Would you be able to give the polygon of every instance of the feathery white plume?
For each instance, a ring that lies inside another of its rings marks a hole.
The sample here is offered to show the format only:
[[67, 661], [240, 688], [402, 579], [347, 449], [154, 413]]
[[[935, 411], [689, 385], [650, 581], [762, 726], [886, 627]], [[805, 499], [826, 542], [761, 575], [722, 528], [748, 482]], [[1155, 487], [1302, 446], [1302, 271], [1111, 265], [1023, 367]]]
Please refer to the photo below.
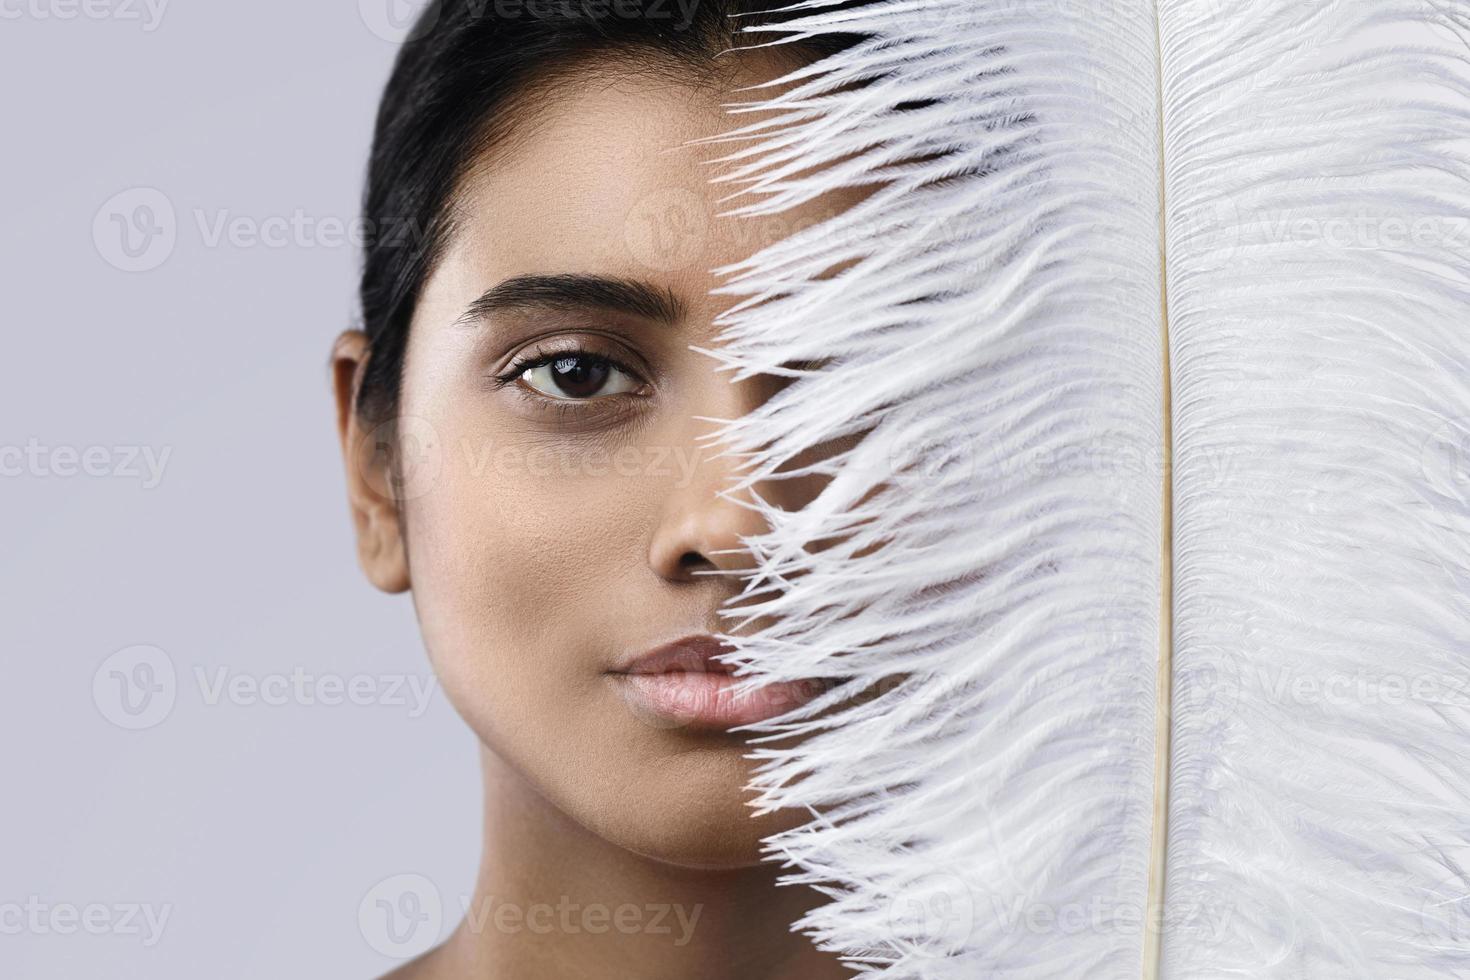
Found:
[[772, 529], [747, 541], [759, 565], [732, 614], [766, 624], [732, 640], [756, 681], [826, 678], [830, 693], [758, 729], [760, 804], [811, 811], [811, 822], [767, 842], [797, 881], [818, 884], [832, 898], [796, 926], [883, 978], [1470, 977], [1470, 53], [1465, 0], [887, 0], [856, 7], [811, 0], [765, 44], [838, 31], [866, 38], [757, 92], [751, 106], [780, 116], [729, 133], [744, 142], [723, 167], [739, 214], [775, 213], [843, 186], [881, 185], [866, 201], [724, 270], [735, 305], [714, 352], [737, 378], [814, 365], [757, 411], [727, 423], [721, 437], [750, 463], [734, 496], [812, 465], [832, 479], [800, 512], [759, 504]]

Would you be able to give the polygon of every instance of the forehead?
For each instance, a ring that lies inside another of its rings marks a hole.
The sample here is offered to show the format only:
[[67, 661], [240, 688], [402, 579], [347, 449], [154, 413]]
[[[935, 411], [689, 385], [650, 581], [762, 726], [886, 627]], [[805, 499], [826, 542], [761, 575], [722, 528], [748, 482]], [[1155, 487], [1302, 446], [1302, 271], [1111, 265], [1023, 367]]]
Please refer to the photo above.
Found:
[[669, 288], [702, 323], [735, 300], [707, 295], [721, 280], [710, 270], [746, 257], [830, 212], [831, 204], [815, 202], [780, 215], [752, 217], [719, 216], [746, 200], [721, 201], [735, 185], [710, 183], [724, 166], [713, 161], [743, 146], [739, 143], [688, 145], [689, 140], [724, 134], [759, 117], [728, 112], [721, 105], [754, 98], [734, 89], [773, 78], [781, 69], [773, 59], [745, 56], [745, 62], [727, 73], [725, 82], [702, 86], [609, 66], [593, 66], [574, 79], [534, 92], [517, 120], [513, 138], [491, 152], [470, 171], [454, 203], [456, 231], [435, 278], [476, 294], [494, 283], [518, 275], [588, 273], [638, 279]]

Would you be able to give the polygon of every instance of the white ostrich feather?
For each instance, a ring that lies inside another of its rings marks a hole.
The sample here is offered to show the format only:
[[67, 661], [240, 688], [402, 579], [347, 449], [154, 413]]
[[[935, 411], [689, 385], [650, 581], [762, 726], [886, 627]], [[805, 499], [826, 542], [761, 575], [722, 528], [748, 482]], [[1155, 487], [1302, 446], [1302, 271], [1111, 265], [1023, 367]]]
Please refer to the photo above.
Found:
[[722, 271], [737, 302], [712, 353], [738, 378], [801, 367], [793, 384], [719, 435], [748, 465], [734, 500], [766, 481], [813, 470], [831, 479], [811, 505], [789, 513], [756, 499], [771, 531], [746, 540], [758, 563], [731, 615], [735, 658], [752, 682], [821, 677], [835, 686], [807, 707], [755, 728], [760, 806], [807, 810], [810, 822], [767, 841], [772, 855], [831, 899], [795, 925], [863, 971], [886, 978], [1470, 978], [1470, 83], [1467, 0], [889, 0], [855, 8], [810, 0], [781, 32], [749, 35], [756, 44], [844, 30], [868, 39], [788, 77], [744, 106], [781, 114], [729, 133], [748, 145], [723, 161], [734, 213], [776, 213], [841, 186], [882, 185], [864, 202]]

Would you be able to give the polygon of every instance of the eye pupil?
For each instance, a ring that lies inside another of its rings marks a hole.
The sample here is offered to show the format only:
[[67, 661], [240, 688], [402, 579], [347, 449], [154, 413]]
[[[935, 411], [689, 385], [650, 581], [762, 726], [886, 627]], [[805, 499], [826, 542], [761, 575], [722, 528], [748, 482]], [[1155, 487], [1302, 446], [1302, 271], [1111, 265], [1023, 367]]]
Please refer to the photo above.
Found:
[[612, 368], [606, 361], [581, 355], [557, 358], [551, 365], [553, 379], [556, 387], [571, 397], [583, 398], [593, 396], [604, 386]]

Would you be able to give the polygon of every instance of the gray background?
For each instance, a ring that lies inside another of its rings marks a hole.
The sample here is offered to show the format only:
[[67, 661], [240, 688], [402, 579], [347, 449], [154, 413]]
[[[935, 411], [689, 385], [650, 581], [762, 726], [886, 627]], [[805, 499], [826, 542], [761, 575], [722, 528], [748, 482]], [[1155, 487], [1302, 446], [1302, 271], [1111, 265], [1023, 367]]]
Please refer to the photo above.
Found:
[[[373, 592], [355, 567], [327, 385], [330, 340], [351, 321], [358, 254], [350, 241], [377, 98], [396, 50], [392, 0], [254, 0], [248, 3], [122, 0], [3, 0], [0, 4], [0, 98], [4, 354], [0, 354], [0, 487], [4, 671], [0, 694], [5, 793], [0, 821], [0, 974], [7, 978], [371, 977], [406, 955], [453, 926], [478, 853], [479, 790], [473, 738], [435, 689], [421, 713], [407, 684], [431, 681], [408, 599]], [[383, 934], [383, 880], [441, 895], [443, 914], [418, 918], [411, 944]], [[169, 916], [152, 937], [141, 907]], [[132, 256], [123, 250], [119, 219], [132, 226]]]
[[358, 252], [351, 240], [376, 101], [415, 4], [394, 0], [0, 0], [0, 316], [5, 328], [0, 356], [0, 759], [0, 978], [375, 977], [443, 936], [459, 918], [478, 852], [479, 786], [472, 735], [432, 684], [408, 598], [376, 594], [356, 570], [327, 381], [330, 341], [352, 321]]

